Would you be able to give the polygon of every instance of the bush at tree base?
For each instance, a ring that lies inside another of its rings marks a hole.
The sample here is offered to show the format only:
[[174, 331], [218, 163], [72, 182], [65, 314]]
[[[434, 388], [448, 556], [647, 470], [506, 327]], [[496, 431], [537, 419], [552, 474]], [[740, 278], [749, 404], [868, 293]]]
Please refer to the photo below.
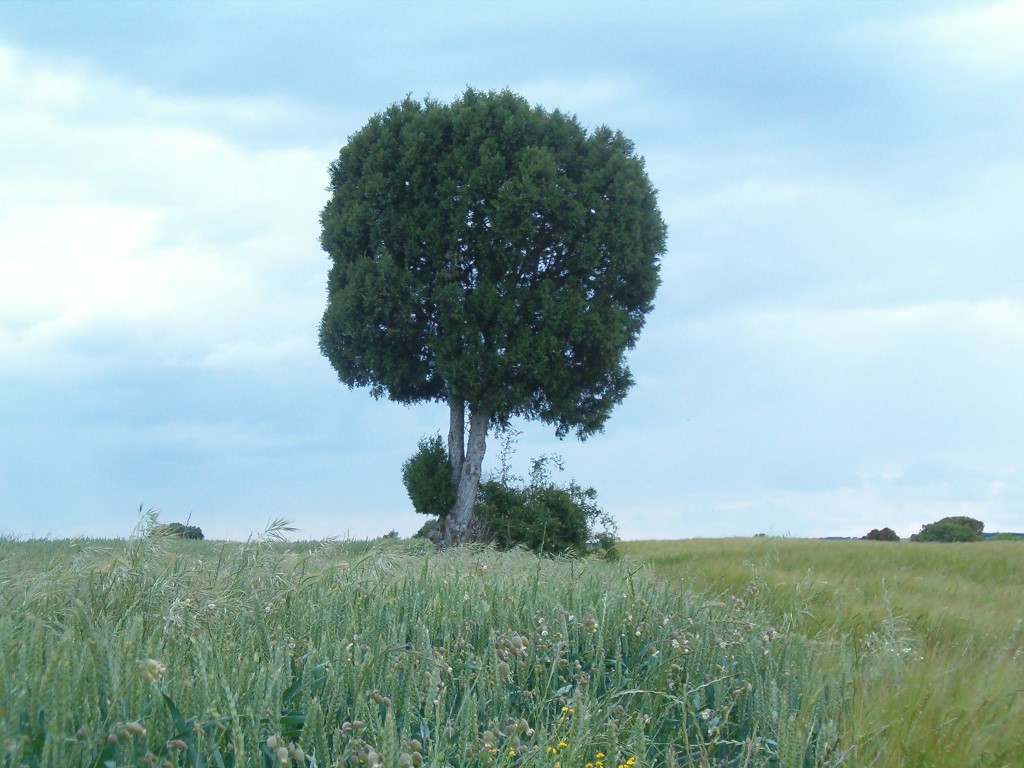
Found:
[[[552, 482], [549, 463], [562, 470], [561, 459], [544, 455], [532, 462], [530, 483], [516, 482], [504, 465], [500, 478], [483, 481], [479, 486], [474, 513], [478, 520], [480, 540], [493, 543], [503, 550], [522, 545], [536, 552], [555, 553], [571, 551], [580, 553], [595, 547], [611, 555], [617, 539], [617, 527], [611, 516], [596, 505], [596, 490], [585, 488], [572, 481], [565, 487]], [[403, 481], [416, 512], [433, 516], [414, 536], [437, 542], [449, 510], [456, 500], [447, 449], [439, 433], [420, 440], [417, 451], [403, 466]]]
[[873, 529], [861, 539], [865, 540], [899, 542], [900, 538], [893, 529], [886, 527], [882, 529]]
[[556, 457], [543, 456], [533, 461], [530, 483], [515, 482], [506, 476], [502, 479], [492, 479], [481, 483], [475, 513], [486, 526], [491, 539], [500, 549], [523, 546], [535, 551], [549, 553], [572, 552], [581, 553], [591, 548], [598, 548], [610, 555], [614, 553], [617, 527], [612, 517], [595, 503], [597, 492], [592, 488], [584, 488], [572, 480], [566, 487], [557, 484], [550, 478], [549, 463], [562, 470], [561, 461]]
[[419, 441], [417, 451], [404, 463], [402, 468], [403, 482], [416, 512], [439, 517], [446, 516], [455, 503], [456, 489], [452, 479], [452, 472], [447, 450], [440, 434], [423, 438]]

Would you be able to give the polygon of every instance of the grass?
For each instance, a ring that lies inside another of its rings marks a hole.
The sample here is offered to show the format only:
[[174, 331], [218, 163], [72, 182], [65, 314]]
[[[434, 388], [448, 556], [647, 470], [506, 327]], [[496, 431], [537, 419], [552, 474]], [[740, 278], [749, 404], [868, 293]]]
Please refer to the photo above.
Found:
[[842, 742], [857, 745], [856, 765], [891, 766], [1024, 766], [1024, 625], [1024, 546], [1018, 541], [994, 541], [971, 544], [922, 544], [756, 538], [665, 542], [630, 542], [622, 548], [632, 555], [647, 560], [667, 583], [716, 595], [745, 595], [757, 590], [768, 613], [793, 617], [795, 631], [828, 644], [843, 644], [858, 657], [854, 693], [843, 717]]
[[759, 539], [627, 543], [622, 561], [537, 557], [528, 553], [470, 549], [438, 555], [414, 542], [282, 542], [275, 531], [249, 544], [181, 541], [144, 535], [125, 541], [0, 541], [0, 766], [232, 766], [541, 767], [725, 766], [771, 768], [843, 766], [1024, 766], [1020, 614], [1024, 585], [1020, 544], [923, 545]]
[[176, 541], [141, 535], [126, 542], [0, 541], [0, 721], [3, 766], [453, 766], [629, 767], [636, 766], [830, 766], [844, 763], [838, 729], [855, 671], [853, 656], [826, 670], [817, 663], [821, 647], [742, 599], [710, 600], [658, 581], [637, 563], [536, 557], [529, 553], [469, 549], [438, 556], [407, 543], [294, 545], [268, 540], [239, 544]]

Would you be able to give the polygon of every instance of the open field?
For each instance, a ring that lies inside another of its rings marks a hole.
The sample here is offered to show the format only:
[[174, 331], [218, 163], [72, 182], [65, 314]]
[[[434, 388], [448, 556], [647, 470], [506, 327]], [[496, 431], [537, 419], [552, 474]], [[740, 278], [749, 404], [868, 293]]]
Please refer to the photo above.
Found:
[[[843, 647], [858, 656], [855, 694], [843, 718], [844, 739], [859, 745], [856, 765], [901, 766], [1024, 766], [1024, 542], [989, 541], [972, 544], [924, 544], [755, 538], [625, 543], [621, 549], [652, 564], [658, 575], [672, 585], [713, 595], [757, 595], [756, 600], [768, 614], [789, 617], [797, 631], [832, 647]], [[891, 656], [891, 665], [863, 664], [865, 655]]]
[[[1021, 738], [1021, 545], [1014, 543], [936, 546], [758, 540], [626, 544], [631, 556], [614, 563], [470, 549], [438, 556], [411, 542], [289, 544], [269, 538], [247, 544], [181, 541], [155, 537], [116, 541], [0, 541], [0, 766], [520, 766], [614, 768], [621, 766], [1024, 766]], [[976, 595], [993, 595], [991, 612]]]
[[469, 549], [439, 557], [406, 543], [293, 545], [269, 541], [244, 545], [140, 537], [126, 542], [0, 542], [0, 718], [4, 766], [474, 766], [609, 767], [654, 765], [841, 765], [837, 728], [850, 678], [816, 667], [814, 645], [739, 601], [710, 601], [658, 583], [634, 563], [539, 558], [529, 553]]

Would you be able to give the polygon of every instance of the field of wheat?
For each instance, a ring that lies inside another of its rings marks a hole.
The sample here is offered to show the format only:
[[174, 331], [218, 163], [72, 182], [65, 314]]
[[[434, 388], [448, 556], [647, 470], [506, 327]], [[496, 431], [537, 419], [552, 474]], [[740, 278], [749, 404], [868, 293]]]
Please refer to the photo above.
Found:
[[967, 544], [934, 544], [804, 540], [779, 538], [741, 538], [629, 543], [622, 549], [650, 564], [667, 584], [713, 595], [756, 595], [766, 614], [789, 617], [795, 632], [855, 656], [856, 673], [841, 725], [842, 741], [856, 746], [858, 756], [849, 764], [905, 768], [940, 766], [1024, 767], [1024, 542], [990, 541]]
[[[526, 766], [596, 768], [647, 766], [1018, 766], [1024, 764], [1021, 736], [1020, 547], [986, 544], [967, 549], [906, 545], [771, 541], [631, 543], [620, 561], [538, 557], [529, 553], [471, 549], [437, 555], [418, 542], [286, 543], [271, 535], [244, 544], [182, 541], [143, 533], [125, 541], [0, 541], [0, 766], [402, 766]], [[914, 589], [917, 569], [944, 588], [927, 602]], [[957, 585], [946, 584], [939, 562], [956, 557]], [[992, 588], [992, 611], [976, 598], [974, 579]]]

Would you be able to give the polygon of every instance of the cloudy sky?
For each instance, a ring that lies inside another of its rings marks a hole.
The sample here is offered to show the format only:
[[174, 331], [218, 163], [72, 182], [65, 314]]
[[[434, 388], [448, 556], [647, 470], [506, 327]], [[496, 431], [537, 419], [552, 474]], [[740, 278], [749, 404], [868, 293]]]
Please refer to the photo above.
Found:
[[[630, 360], [637, 384], [601, 434], [583, 443], [522, 423], [515, 469], [542, 453], [561, 454], [569, 477], [595, 487], [626, 538], [750, 535], [859, 535], [886, 525], [905, 537], [943, 515], [971, 514], [993, 531], [1024, 528], [1024, 3], [336, 2], [8, 2], [0, 3], [0, 534], [26, 536], [129, 535], [142, 508], [157, 508], [165, 521], [192, 519], [210, 537], [243, 539], [279, 515], [293, 522], [299, 537], [410, 535], [423, 523], [406, 498], [399, 469], [421, 437], [447, 428], [447, 413], [436, 404], [407, 408], [344, 388], [316, 346], [329, 260], [317, 244], [329, 162], [371, 115], [407, 95], [450, 100], [465, 90], [511, 88], [535, 103], [624, 131], [645, 157], [670, 232], [656, 307]], [[495, 440], [484, 466], [497, 467]]]

